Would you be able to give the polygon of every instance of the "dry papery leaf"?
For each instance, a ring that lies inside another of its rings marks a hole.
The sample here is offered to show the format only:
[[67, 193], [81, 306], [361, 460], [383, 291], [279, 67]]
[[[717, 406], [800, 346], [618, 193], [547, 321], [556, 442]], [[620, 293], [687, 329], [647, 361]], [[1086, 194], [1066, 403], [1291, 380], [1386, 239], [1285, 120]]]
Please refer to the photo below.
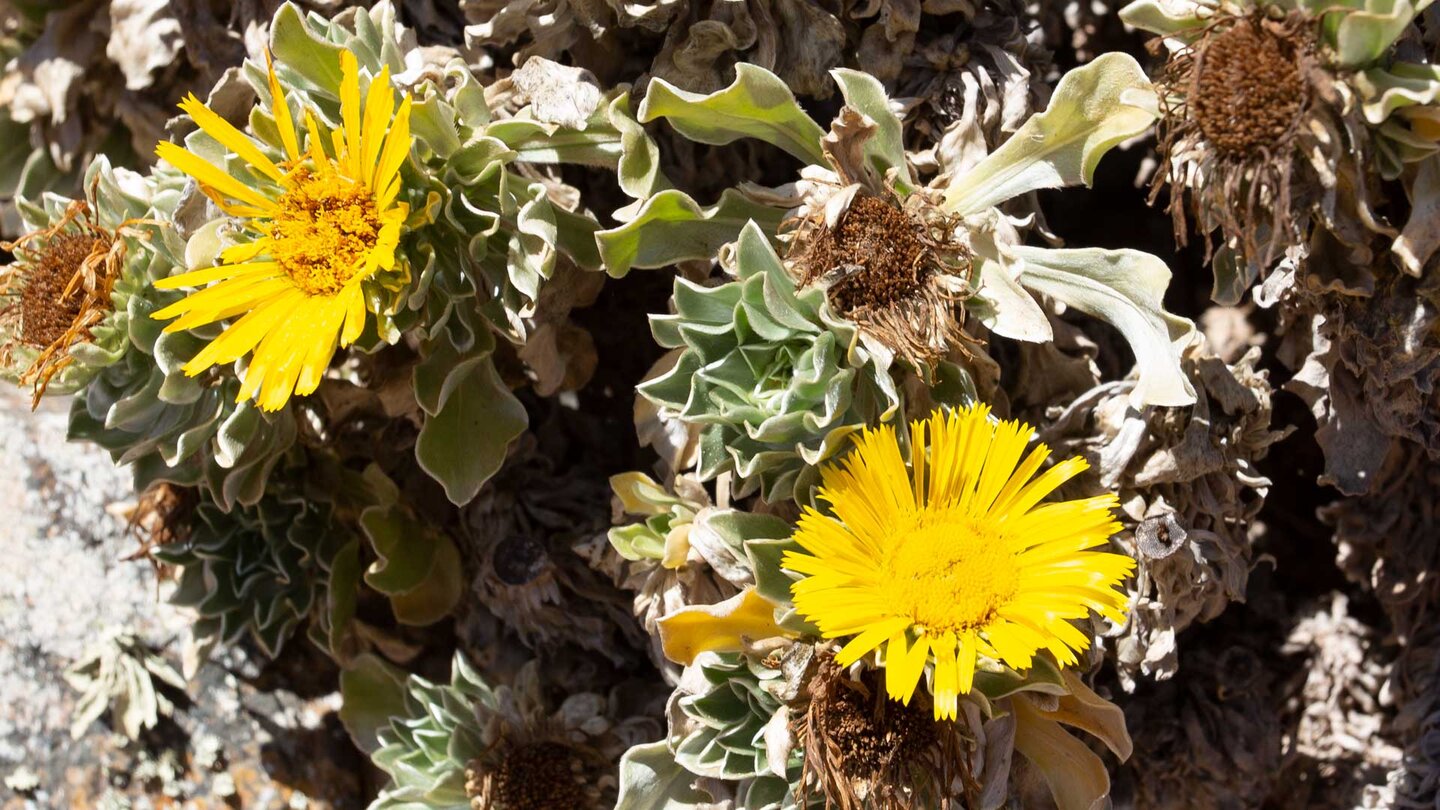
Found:
[[1233, 601], [1242, 601], [1254, 558], [1253, 544], [1262, 527], [1255, 521], [1271, 483], [1255, 465], [1286, 432], [1271, 428], [1271, 390], [1266, 372], [1256, 369], [1259, 349], [1253, 349], [1229, 366], [1199, 343], [1188, 350], [1182, 364], [1200, 396], [1190, 408], [1152, 408], [1137, 412], [1126, 401], [1132, 380], [1102, 383], [1071, 401], [1040, 434], [1061, 455], [1078, 452], [1093, 465], [1077, 484], [1088, 493], [1118, 492], [1128, 533], [1119, 542], [1140, 562], [1138, 573], [1131, 585], [1135, 599], [1130, 621], [1117, 631], [1114, 647], [1122, 685], [1133, 690], [1137, 677], [1166, 678], [1177, 668], [1176, 634], [1193, 624], [1214, 619]]

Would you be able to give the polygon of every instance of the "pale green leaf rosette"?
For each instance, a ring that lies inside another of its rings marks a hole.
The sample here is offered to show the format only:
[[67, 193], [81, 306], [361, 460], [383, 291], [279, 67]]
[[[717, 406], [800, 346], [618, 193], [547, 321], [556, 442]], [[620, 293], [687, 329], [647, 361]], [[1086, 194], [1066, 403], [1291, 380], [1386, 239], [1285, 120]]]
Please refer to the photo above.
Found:
[[726, 472], [735, 475], [738, 497], [760, 490], [768, 501], [803, 497], [818, 480], [816, 465], [849, 447], [848, 436], [868, 423], [891, 418], [901, 403], [893, 379], [860, 344], [856, 329], [834, 315], [820, 289], [794, 290], [794, 283], [759, 227], [752, 222], [742, 230], [733, 252], [736, 280], [708, 289], [678, 278], [674, 291], [676, 313], [652, 317], [652, 331], [660, 345], [680, 352], [672, 369], [639, 385], [638, 392], [678, 418], [702, 427], [698, 475], [705, 481]]
[[453, 660], [450, 682], [437, 684], [414, 675], [407, 677], [373, 658], [361, 659], [359, 667], [341, 675], [347, 727], [359, 739], [373, 739], [375, 748], [367, 748], [375, 765], [390, 776], [391, 782], [371, 806], [372, 810], [392, 810], [428, 808], [435, 810], [470, 810], [465, 771], [467, 763], [487, 749], [483, 716], [497, 707], [496, 693], [465, 659], [458, 653]]
[[192, 632], [201, 659], [218, 644], [233, 645], [248, 636], [266, 656], [275, 657], [304, 621], [312, 621], [311, 634], [329, 652], [334, 615], [329, 612], [330, 577], [338, 561], [355, 554], [355, 536], [336, 520], [332, 505], [294, 492], [268, 495], [255, 505], [225, 511], [212, 502], [201, 501], [188, 521], [188, 532], [183, 539], [154, 549], [154, 559], [180, 568], [178, 585], [170, 602], [196, 611]]
[[616, 717], [618, 697], [580, 691], [570, 695], [557, 707], [549, 702], [542, 678], [554, 669], [529, 661], [508, 679], [489, 671], [483, 678], [461, 653], [455, 653], [449, 683], [433, 683], [417, 675], [407, 676], [374, 656], [363, 656], [341, 675], [342, 717], [352, 736], [390, 780], [370, 806], [371, 810], [469, 810], [473, 807], [519, 807], [532, 806], [596, 810], [614, 805], [614, 761], [636, 733], [652, 733], [648, 719]]

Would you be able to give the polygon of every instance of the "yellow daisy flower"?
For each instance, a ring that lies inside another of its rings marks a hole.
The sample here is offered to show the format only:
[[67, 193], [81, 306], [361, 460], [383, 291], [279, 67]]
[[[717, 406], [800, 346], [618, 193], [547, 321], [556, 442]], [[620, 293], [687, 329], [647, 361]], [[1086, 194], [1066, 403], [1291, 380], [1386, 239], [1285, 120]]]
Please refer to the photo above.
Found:
[[912, 469], [908, 470], [892, 426], [867, 429], [843, 463], [823, 468], [820, 498], [830, 504], [834, 517], [807, 507], [793, 537], [806, 553], [787, 551], [783, 566], [806, 577], [791, 585], [796, 608], [828, 638], [855, 636], [837, 653], [836, 662], [845, 667], [884, 644], [887, 693], [907, 705], [928, 664], [933, 662], [934, 716], [955, 719], [959, 695], [971, 690], [978, 656], [1025, 671], [1039, 650], [1048, 650], [1060, 664], [1074, 664], [1091, 639], [1070, 622], [1095, 613], [1122, 622], [1127, 598], [1114, 587], [1135, 568], [1131, 557], [1092, 550], [1122, 528], [1111, 515], [1119, 500], [1113, 495], [1042, 504], [1041, 499], [1089, 465], [1078, 457], [1065, 460], [1036, 476], [1050, 453], [1043, 443], [1024, 455], [1034, 429], [1015, 421], [991, 422], [989, 407], [978, 404], [911, 424]]
[[182, 368], [189, 376], [252, 353], [238, 399], [256, 398], [265, 410], [279, 410], [293, 393], [304, 395], [315, 391], [338, 345], [347, 346], [362, 334], [367, 310], [361, 282], [382, 270], [391, 269], [408, 206], [397, 200], [401, 182], [399, 170], [410, 151], [410, 97], [404, 96], [397, 111], [387, 67], [371, 81], [362, 106], [359, 71], [354, 53], [341, 52], [340, 129], [331, 132], [306, 109], [304, 134], [298, 130], [271, 64], [269, 74], [272, 113], [285, 153], [280, 163], [270, 159], [260, 145], [190, 95], [179, 105], [203, 130], [248, 164], [251, 176], [243, 180], [176, 144], [161, 142], [156, 155], [197, 180], [201, 189], [226, 212], [238, 218], [249, 240], [221, 251], [219, 264], [156, 282], [160, 289], [209, 286], [152, 315], [161, 320], [176, 318], [165, 331], [185, 330], [240, 316]]

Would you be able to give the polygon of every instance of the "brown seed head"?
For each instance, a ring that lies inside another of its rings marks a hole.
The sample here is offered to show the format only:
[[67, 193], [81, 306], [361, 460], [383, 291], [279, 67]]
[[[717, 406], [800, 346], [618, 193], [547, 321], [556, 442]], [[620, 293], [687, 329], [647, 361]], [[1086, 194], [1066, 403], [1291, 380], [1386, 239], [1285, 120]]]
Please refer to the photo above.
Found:
[[955, 220], [916, 195], [911, 197], [903, 209], [882, 197], [857, 192], [832, 228], [823, 213], [800, 221], [787, 259], [801, 287], [819, 283], [826, 287], [829, 302], [834, 311], [857, 324], [861, 330], [919, 368], [930, 368], [951, 349], [962, 345], [965, 285], [950, 277], [967, 278], [971, 268], [971, 253], [953, 238]]
[[829, 653], [822, 656], [810, 684], [808, 707], [795, 719], [797, 737], [803, 745], [804, 765], [802, 780], [806, 792], [817, 788], [828, 806], [848, 810], [910, 810], [922, 807], [944, 810], [954, 807], [949, 791], [956, 766], [964, 767], [958, 752], [961, 743], [955, 723], [934, 720], [930, 707], [918, 699], [907, 705], [887, 698], [882, 682], [883, 672], [867, 672], [859, 682], [852, 681]]
[[920, 292], [933, 260], [923, 236], [924, 228], [917, 218], [873, 196], [861, 194], [856, 196], [836, 228], [822, 230], [810, 244], [802, 262], [806, 273], [800, 284], [809, 284], [832, 273], [843, 272], [848, 275], [830, 288], [830, 300], [843, 315], [863, 306], [884, 307], [903, 301]]
[[587, 789], [587, 765], [573, 748], [558, 742], [544, 741], [522, 744], [505, 751], [493, 767], [488, 768], [473, 762], [467, 770], [467, 791], [472, 797], [471, 803], [473, 810], [584, 810], [594, 805]]
[[1260, 16], [1240, 17], [1223, 30], [1206, 38], [1198, 49], [1189, 100], [1192, 114], [1206, 142], [1223, 156], [1237, 158], [1258, 157], [1288, 143], [1304, 110], [1310, 91], [1300, 62], [1308, 46], [1297, 28], [1273, 23]]
[[54, 236], [26, 262], [24, 285], [20, 295], [21, 314], [19, 336], [22, 342], [34, 348], [43, 349], [63, 339], [80, 317], [86, 292], [81, 284], [72, 284], [85, 262], [108, 251], [111, 240], [101, 233], [86, 230], [60, 233]]

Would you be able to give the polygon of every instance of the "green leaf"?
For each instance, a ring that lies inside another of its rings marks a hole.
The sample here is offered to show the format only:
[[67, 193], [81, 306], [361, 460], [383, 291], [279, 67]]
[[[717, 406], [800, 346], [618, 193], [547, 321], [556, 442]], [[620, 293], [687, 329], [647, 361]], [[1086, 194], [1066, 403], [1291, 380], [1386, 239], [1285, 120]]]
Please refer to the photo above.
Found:
[[340, 689], [343, 703], [338, 713], [343, 724], [358, 748], [369, 754], [379, 749], [378, 732], [389, 726], [391, 717], [405, 717], [406, 674], [373, 654], [364, 654], [356, 658], [340, 675]]
[[1031, 117], [1013, 136], [945, 190], [945, 208], [954, 213], [968, 216], [1033, 190], [1092, 182], [1095, 167], [1106, 152], [1115, 145], [1146, 130], [1157, 117], [1155, 92], [1138, 63], [1131, 56], [1119, 52], [1104, 54], [1085, 66], [1070, 71], [1060, 80], [1046, 110]]
[[1188, 43], [1196, 38], [1204, 29], [1205, 22], [1195, 11], [1201, 8], [1198, 4], [1193, 6], [1166, 3], [1161, 0], [1135, 0], [1122, 8], [1119, 13], [1120, 19], [1129, 26], [1163, 36], [1176, 38]]
[[632, 747], [621, 757], [619, 769], [619, 795], [615, 810], [683, 810], [711, 800], [709, 795], [693, 787], [696, 776], [688, 772], [676, 762], [664, 740]]
[[688, 195], [670, 188], [650, 197], [630, 222], [616, 228], [597, 232], [595, 238], [608, 274], [616, 278], [623, 277], [633, 268], [653, 268], [667, 266], [683, 260], [713, 258], [721, 246], [734, 240], [747, 222], [756, 221], [771, 238], [787, 214], [784, 210], [759, 203], [736, 189], [726, 189], [716, 205], [703, 208]]
[[283, 64], [319, 88], [337, 98], [342, 79], [342, 73], [340, 63], [342, 48], [315, 35], [310, 30], [297, 7], [288, 1], [277, 12], [271, 27], [271, 49], [277, 62]]
[[488, 355], [463, 361], [447, 378], [440, 395], [438, 411], [426, 418], [416, 442], [416, 457], [421, 467], [444, 487], [448, 498], [456, 505], [464, 505], [473, 499], [481, 487], [499, 468], [511, 442], [527, 429], [528, 419], [524, 407], [503, 382]]
[[390, 596], [391, 607], [397, 620], [402, 624], [413, 626], [427, 626], [446, 618], [456, 606], [464, 590], [463, 566], [457, 547], [447, 536], [437, 535], [435, 539], [436, 547], [432, 564], [424, 580], [408, 591]]
[[1333, 12], [1335, 2], [1330, 2], [1321, 10], [1331, 12], [1325, 15], [1323, 26], [1324, 38], [1335, 53], [1336, 64], [1348, 68], [1357, 68], [1371, 64], [1382, 58], [1419, 13], [1430, 4], [1430, 0], [1363, 0], [1363, 3], [1347, 3], [1351, 8]]
[[788, 86], [770, 71], [744, 62], [736, 64], [736, 79], [729, 87], [708, 95], [681, 90], [662, 79], [653, 79], [639, 111], [639, 119], [643, 124], [665, 117], [680, 134], [691, 140], [712, 145], [724, 145], [745, 137], [756, 138], [776, 146], [808, 164], [824, 164], [824, 156], [819, 143], [825, 132], [802, 109]]
[[1193, 338], [1194, 323], [1165, 311], [1162, 299], [1170, 278], [1170, 271], [1158, 257], [1128, 249], [1111, 251], [1095, 248], [1058, 250], [1029, 247], [1014, 247], [1013, 256], [1024, 263], [1019, 275], [1019, 284], [1107, 322], [1119, 329], [1135, 353], [1139, 376], [1130, 400], [1136, 405], [1187, 405], [1195, 402], [1195, 392], [1180, 364], [1180, 354]]
[[1360, 93], [1362, 100], [1361, 108], [1367, 122], [1377, 126], [1383, 123], [1398, 109], [1409, 106], [1432, 104], [1440, 95], [1440, 67], [1402, 63], [1397, 63], [1388, 70], [1377, 68], [1360, 71], [1350, 76], [1350, 81]]
[[386, 595], [403, 593], [418, 587], [426, 578], [433, 567], [439, 544], [435, 534], [413, 520], [399, 507], [378, 508], [373, 507], [362, 512], [360, 524], [378, 558], [363, 577], [369, 586]]
[[787, 535], [782, 537], [748, 540], [744, 546], [756, 582], [755, 589], [762, 596], [782, 606], [791, 604], [793, 600], [791, 585], [796, 579], [782, 569], [783, 554], [787, 551], [802, 551], [801, 547], [789, 536], [787, 523]]
[[871, 119], [877, 126], [876, 134], [865, 142], [864, 152], [879, 177], [883, 178], [891, 168], [897, 169], [895, 188], [902, 194], [906, 194], [913, 188], [904, 144], [901, 120], [891, 108], [889, 99], [879, 81], [868, 73], [845, 68], [838, 68], [830, 72], [840, 87], [846, 103]]
[[1055, 721], [1045, 716], [1022, 696], [1015, 696], [1010, 704], [1016, 719], [1015, 748], [1037, 769], [1047, 784], [1059, 810], [1095, 810], [1103, 806], [1110, 789], [1109, 777], [1103, 761], [1082, 742], [1068, 733]]

